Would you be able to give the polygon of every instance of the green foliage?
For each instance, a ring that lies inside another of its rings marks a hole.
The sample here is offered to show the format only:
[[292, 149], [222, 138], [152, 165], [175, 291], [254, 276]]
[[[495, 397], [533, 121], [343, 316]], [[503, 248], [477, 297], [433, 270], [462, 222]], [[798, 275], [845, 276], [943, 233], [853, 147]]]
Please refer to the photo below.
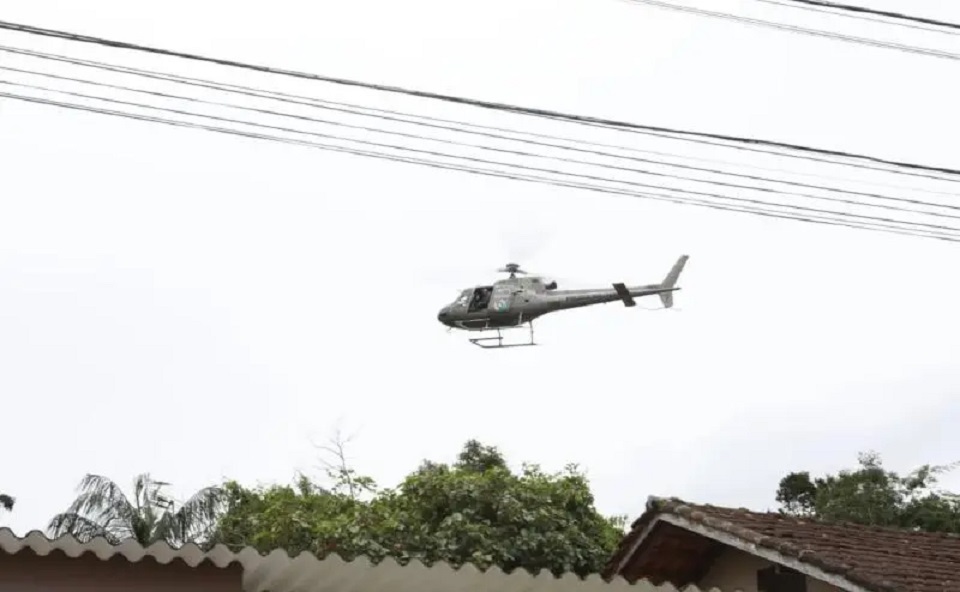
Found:
[[472, 563], [483, 569], [495, 564], [508, 572], [519, 567], [535, 572], [545, 568], [556, 574], [572, 571], [581, 575], [599, 572], [623, 536], [625, 518], [606, 518], [597, 513], [587, 479], [573, 465], [556, 474], [547, 474], [534, 465], [524, 465], [518, 473], [511, 472], [499, 450], [470, 440], [452, 465], [426, 461], [395, 489], [377, 490], [376, 484], [341, 465], [327, 472], [335, 484], [327, 490], [301, 476], [295, 486], [273, 486], [251, 490], [234, 483], [227, 483], [227, 510], [222, 519], [215, 539], [233, 547], [251, 545], [263, 552], [282, 547], [293, 555], [306, 550], [322, 556], [332, 551], [348, 559], [362, 554], [375, 561], [390, 555], [402, 562], [414, 558], [428, 563], [443, 561], [456, 565]]
[[340, 490], [351, 485], [346, 481], [339, 481], [334, 489], [323, 489], [302, 475], [294, 486], [273, 486], [249, 490], [234, 482], [228, 482], [225, 486], [226, 511], [220, 519], [214, 540], [234, 548], [252, 546], [265, 553], [279, 548], [287, 550], [292, 555], [306, 551], [322, 556], [334, 550], [348, 559], [364, 553], [382, 557], [386, 553], [378, 551], [377, 541], [386, 512], [382, 512], [379, 503], [361, 501]]
[[935, 486], [940, 475], [952, 469], [954, 465], [940, 466], [923, 465], [905, 476], [884, 469], [880, 457], [875, 453], [861, 453], [858, 458], [859, 468], [811, 480], [809, 472], [796, 472], [788, 474], [780, 482], [776, 497], [782, 512], [802, 516], [810, 516], [832, 521], [846, 521], [860, 524], [909, 528], [926, 531], [960, 533], [960, 496], [937, 490]]
[[134, 496], [129, 500], [117, 484], [103, 476], [89, 474], [80, 482], [78, 496], [66, 511], [55, 516], [47, 527], [53, 537], [69, 533], [83, 543], [101, 535], [114, 545], [130, 538], [145, 546], [163, 540], [175, 547], [190, 541], [204, 544], [216, 522], [222, 499], [222, 489], [218, 487], [205, 487], [180, 506], [162, 491], [169, 484], [153, 480], [148, 473], [137, 476], [134, 482]]

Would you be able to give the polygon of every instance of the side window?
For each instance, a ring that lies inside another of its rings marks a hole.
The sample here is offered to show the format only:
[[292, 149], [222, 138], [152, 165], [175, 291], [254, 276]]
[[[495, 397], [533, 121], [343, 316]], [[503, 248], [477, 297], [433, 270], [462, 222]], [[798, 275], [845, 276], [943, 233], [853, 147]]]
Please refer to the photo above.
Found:
[[775, 565], [757, 571], [757, 588], [758, 592], [807, 592], [807, 584], [805, 575], [794, 570], [779, 565]]

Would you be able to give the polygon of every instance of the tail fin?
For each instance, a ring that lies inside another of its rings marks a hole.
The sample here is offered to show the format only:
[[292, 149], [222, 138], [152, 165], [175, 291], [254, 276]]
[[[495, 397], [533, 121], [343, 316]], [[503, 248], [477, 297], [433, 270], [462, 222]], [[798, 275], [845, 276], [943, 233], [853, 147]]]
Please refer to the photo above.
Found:
[[[679, 258], [661, 284], [661, 287], [668, 288], [674, 288], [685, 265], [688, 259], [688, 255], [684, 255]], [[662, 303], [665, 308], [671, 308], [673, 305], [673, 291], [669, 292], [663, 292], [659, 294]]]

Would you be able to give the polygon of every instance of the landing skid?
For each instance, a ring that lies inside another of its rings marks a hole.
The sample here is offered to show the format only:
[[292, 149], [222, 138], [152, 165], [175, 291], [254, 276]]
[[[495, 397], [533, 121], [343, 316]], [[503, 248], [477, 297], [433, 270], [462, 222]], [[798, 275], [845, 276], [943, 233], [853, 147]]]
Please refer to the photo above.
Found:
[[[491, 349], [534, 346], [538, 345], [534, 340], [534, 333], [532, 320], [529, 323], [529, 343], [503, 344], [502, 330], [511, 329], [517, 329], [523, 327], [520, 325], [493, 329], [497, 334], [496, 336], [482, 337], [468, 339], [472, 344], [485, 349]], [[496, 342], [496, 344], [490, 344], [490, 342]]]

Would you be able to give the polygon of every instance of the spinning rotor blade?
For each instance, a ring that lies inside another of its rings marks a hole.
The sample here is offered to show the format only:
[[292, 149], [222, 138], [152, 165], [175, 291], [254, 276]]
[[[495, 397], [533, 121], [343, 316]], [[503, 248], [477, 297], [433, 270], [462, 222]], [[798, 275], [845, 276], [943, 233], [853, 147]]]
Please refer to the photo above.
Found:
[[499, 231], [500, 252], [502, 257], [501, 261], [508, 263], [504, 270], [514, 265], [521, 269], [517, 273], [525, 273], [529, 275], [538, 275], [525, 268], [527, 264], [535, 261], [540, 253], [545, 249], [552, 238], [554, 231], [539, 213], [527, 212], [522, 212], [514, 215]]
[[540, 277], [545, 283], [556, 282], [558, 289], [598, 289], [609, 288], [612, 282], [622, 278], [604, 277], [597, 277], [587, 278], [583, 276], [571, 276], [547, 273], [541, 274], [531, 272], [531, 275]]
[[449, 286], [453, 290], [458, 290], [479, 284], [503, 279], [504, 275], [497, 277], [493, 274], [539, 275], [524, 268], [524, 262], [531, 261], [544, 247], [553, 233], [530, 215], [521, 214], [519, 218], [514, 218], [507, 222], [499, 232], [499, 249], [494, 249], [492, 262], [485, 246], [482, 257], [488, 263], [482, 264], [478, 263], [478, 254], [474, 252], [459, 254], [460, 263], [449, 263], [441, 267], [432, 265], [419, 275], [419, 281], [424, 284]]

